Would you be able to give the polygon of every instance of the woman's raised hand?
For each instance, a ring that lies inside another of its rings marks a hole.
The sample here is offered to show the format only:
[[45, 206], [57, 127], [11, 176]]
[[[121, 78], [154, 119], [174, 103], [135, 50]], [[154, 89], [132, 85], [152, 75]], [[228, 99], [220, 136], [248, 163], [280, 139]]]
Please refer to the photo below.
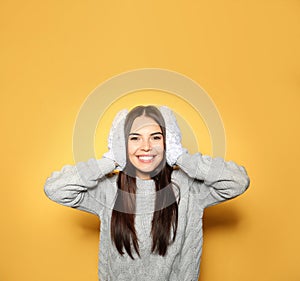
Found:
[[182, 147], [181, 140], [181, 132], [179, 127], [175, 116], [171, 109], [170, 109], [166, 106], [160, 106], [159, 109], [163, 116], [165, 121], [166, 129], [166, 158], [167, 162], [171, 167], [175, 164], [177, 160], [183, 153], [187, 153], [186, 149]]
[[122, 170], [125, 168], [126, 164], [126, 151], [124, 129], [124, 125], [126, 117], [128, 113], [128, 110], [124, 109], [119, 112], [118, 113], [114, 119], [110, 131], [108, 139], [108, 147], [109, 151], [103, 155], [103, 157], [108, 158], [115, 161], [118, 170]]

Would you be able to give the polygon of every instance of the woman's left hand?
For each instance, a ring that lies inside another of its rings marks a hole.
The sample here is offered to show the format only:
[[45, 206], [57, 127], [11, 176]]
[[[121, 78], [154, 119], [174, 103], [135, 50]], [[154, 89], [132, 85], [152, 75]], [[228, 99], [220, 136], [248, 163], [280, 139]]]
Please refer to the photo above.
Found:
[[166, 157], [167, 163], [171, 166], [175, 165], [177, 160], [182, 154], [187, 153], [187, 150], [182, 146], [181, 141], [181, 132], [174, 114], [167, 106], [161, 106], [159, 109], [163, 116], [165, 121], [166, 129]]

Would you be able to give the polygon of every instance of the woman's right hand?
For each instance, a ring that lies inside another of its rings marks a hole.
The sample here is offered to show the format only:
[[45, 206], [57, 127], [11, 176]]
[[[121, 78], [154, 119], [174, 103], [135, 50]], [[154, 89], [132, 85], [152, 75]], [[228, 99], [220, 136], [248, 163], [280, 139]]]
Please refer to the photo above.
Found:
[[124, 130], [124, 126], [126, 117], [128, 113], [128, 110], [124, 109], [119, 112], [113, 120], [108, 139], [108, 147], [109, 151], [104, 154], [103, 157], [113, 160], [116, 164], [116, 169], [121, 170], [125, 169], [126, 163], [126, 146]]

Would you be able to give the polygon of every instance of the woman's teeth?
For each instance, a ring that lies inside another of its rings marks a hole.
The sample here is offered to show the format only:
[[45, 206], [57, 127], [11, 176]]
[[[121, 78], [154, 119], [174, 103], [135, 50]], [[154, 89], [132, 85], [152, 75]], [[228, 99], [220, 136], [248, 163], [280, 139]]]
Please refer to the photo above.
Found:
[[145, 161], [149, 161], [153, 159], [153, 156], [139, 156], [138, 158], [141, 160]]

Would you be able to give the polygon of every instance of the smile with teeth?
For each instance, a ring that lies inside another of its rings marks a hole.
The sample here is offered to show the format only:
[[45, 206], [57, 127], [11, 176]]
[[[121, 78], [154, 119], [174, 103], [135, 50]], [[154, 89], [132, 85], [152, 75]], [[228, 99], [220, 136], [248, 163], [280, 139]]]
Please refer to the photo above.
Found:
[[146, 163], [152, 162], [152, 160], [153, 160], [155, 156], [153, 155], [139, 155], [141, 156], [137, 156], [139, 160], [140, 161]]

